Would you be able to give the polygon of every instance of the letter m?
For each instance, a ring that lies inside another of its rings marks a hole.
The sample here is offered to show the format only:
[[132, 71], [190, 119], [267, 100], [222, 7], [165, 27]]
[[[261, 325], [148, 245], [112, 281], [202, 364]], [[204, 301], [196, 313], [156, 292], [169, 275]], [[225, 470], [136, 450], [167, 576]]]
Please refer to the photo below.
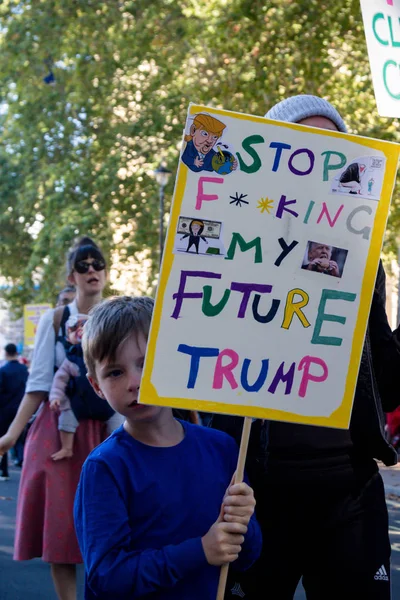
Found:
[[240, 234], [235, 232], [232, 234], [232, 238], [226, 257], [224, 257], [228, 260], [233, 260], [236, 250], [238, 244], [241, 252], [245, 252], [255, 247], [255, 263], [262, 263], [262, 257], [261, 238], [257, 237], [250, 242], [246, 242]]

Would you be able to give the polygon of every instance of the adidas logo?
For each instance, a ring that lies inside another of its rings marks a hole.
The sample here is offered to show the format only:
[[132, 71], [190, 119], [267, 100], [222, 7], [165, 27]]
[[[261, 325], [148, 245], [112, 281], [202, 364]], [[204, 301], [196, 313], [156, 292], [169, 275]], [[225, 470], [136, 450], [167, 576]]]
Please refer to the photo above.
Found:
[[239, 583], [235, 583], [232, 589], [231, 588], [231, 593], [240, 597], [240, 598], [244, 598], [245, 596], [245, 594], [242, 589]]
[[388, 578], [387, 572], [384, 565], [382, 565], [378, 571], [376, 573], [374, 577], [375, 580], [389, 581], [389, 576]]

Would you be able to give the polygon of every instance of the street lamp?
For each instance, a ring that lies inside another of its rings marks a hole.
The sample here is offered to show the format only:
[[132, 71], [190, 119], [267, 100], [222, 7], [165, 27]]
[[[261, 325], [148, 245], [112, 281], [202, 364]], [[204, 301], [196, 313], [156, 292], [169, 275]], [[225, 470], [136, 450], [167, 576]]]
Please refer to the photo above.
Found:
[[162, 258], [163, 250], [164, 236], [163, 232], [164, 216], [164, 189], [168, 182], [172, 172], [169, 170], [161, 163], [155, 171], [154, 169], [154, 174], [156, 181], [159, 186], [159, 216], [160, 220], [159, 237], [159, 242], [160, 264]]

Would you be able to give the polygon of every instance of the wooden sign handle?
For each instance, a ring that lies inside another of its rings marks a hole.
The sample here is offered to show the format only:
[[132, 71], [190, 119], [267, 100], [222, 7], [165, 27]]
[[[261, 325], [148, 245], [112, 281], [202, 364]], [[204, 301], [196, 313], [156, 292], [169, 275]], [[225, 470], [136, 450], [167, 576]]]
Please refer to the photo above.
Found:
[[[245, 417], [243, 427], [240, 447], [236, 472], [235, 475], [235, 484], [243, 482], [245, 464], [250, 434], [252, 422], [252, 417]], [[229, 564], [221, 566], [220, 576], [216, 600], [223, 600], [224, 598], [228, 574]]]

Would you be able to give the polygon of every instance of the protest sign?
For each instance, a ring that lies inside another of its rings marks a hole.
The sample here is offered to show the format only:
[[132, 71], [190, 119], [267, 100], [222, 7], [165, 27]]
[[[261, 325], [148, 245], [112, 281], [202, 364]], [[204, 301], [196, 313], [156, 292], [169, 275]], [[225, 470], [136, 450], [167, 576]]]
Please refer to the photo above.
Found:
[[378, 112], [382, 117], [400, 117], [400, 0], [360, 0], [373, 83]]
[[35, 338], [37, 326], [41, 317], [43, 313], [52, 308], [51, 304], [30, 304], [24, 306], [24, 343], [25, 347], [33, 347], [34, 345]]
[[348, 426], [375, 279], [400, 150], [396, 144], [198, 106], [190, 104], [181, 155], [140, 394], [142, 403], [342, 428]]

